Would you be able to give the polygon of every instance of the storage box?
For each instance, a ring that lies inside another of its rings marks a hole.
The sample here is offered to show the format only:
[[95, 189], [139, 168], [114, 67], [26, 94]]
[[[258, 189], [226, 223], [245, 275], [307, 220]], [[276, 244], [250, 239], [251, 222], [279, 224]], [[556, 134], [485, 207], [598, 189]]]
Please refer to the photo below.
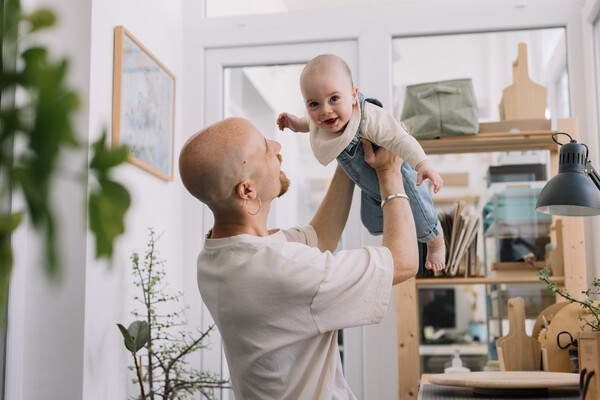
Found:
[[541, 189], [524, 187], [526, 188], [506, 188], [501, 192], [493, 195], [484, 207], [483, 211], [484, 253], [485, 265], [489, 272], [492, 262], [510, 262], [523, 261], [524, 256], [530, 253], [534, 254], [536, 260], [545, 260], [546, 253], [545, 246], [550, 240], [550, 227], [552, 220], [552, 216], [535, 211], [536, 202]]
[[506, 165], [490, 166], [488, 170], [487, 180], [488, 186], [493, 183], [500, 182], [519, 182], [544, 181], [547, 179], [546, 174], [546, 164], [511, 164]]
[[507, 188], [500, 193], [493, 195], [488, 201], [483, 209], [484, 232], [495, 221], [517, 221], [530, 222], [545, 221], [549, 224], [552, 219], [551, 215], [537, 212], [535, 208], [539, 194], [542, 190], [538, 188]]

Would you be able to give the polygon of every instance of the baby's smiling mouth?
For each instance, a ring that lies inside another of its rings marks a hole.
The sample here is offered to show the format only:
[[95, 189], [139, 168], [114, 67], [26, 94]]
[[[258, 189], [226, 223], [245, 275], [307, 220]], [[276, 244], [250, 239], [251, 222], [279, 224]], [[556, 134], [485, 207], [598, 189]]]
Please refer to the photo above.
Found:
[[327, 125], [331, 125], [335, 124], [336, 120], [337, 122], [337, 117], [335, 118], [331, 118], [323, 121], [323, 123]]

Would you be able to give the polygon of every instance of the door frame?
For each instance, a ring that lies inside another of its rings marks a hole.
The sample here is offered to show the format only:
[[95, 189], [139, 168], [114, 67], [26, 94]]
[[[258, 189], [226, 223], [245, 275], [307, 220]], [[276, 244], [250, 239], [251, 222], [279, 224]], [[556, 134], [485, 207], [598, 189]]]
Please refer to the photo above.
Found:
[[[303, 64], [318, 54], [333, 53], [343, 58], [348, 64], [352, 72], [355, 84], [362, 90], [382, 100], [384, 104], [392, 104], [391, 64], [391, 37], [380, 31], [367, 30], [356, 40], [322, 41], [320, 42], [236, 47], [213, 48], [205, 50], [204, 99], [204, 124], [208, 125], [222, 119], [224, 114], [224, 69], [228, 67], [261, 66], [266, 65]], [[344, 329], [344, 373], [351, 388], [359, 399], [382, 398], [396, 398], [398, 391], [398, 370], [395, 299], [393, 290], [387, 313], [382, 322], [376, 325], [348, 329]], [[381, 237], [373, 237], [363, 228], [360, 219], [360, 192], [355, 190], [351, 211], [342, 239], [341, 248], [359, 248], [366, 245], [381, 245]], [[374, 59], [379, 60], [380, 69], [378, 74], [366, 74], [366, 63], [371, 63]], [[207, 230], [213, 222], [206, 219], [203, 231]]]

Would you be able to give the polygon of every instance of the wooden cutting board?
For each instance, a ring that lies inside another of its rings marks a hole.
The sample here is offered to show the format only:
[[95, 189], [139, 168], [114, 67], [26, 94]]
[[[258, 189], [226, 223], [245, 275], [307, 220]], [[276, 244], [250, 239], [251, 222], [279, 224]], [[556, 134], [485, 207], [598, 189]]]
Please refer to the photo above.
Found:
[[508, 299], [509, 331], [507, 335], [496, 340], [498, 358], [501, 371], [539, 371], [541, 360], [541, 346], [538, 340], [527, 335], [525, 329], [525, 313], [524, 300], [519, 297]]
[[536, 319], [533, 329], [532, 333], [532, 337], [537, 339], [541, 330], [544, 325], [544, 317], [549, 324], [552, 320], [562, 308], [568, 305], [569, 303], [565, 301], [562, 302], [553, 304], [547, 307], [540, 313]]
[[[577, 338], [578, 332], [582, 332], [581, 327], [584, 323], [579, 320], [579, 315], [589, 318], [583, 311], [579, 304], [573, 303], [565, 306], [557, 313], [550, 323], [547, 336], [547, 343], [548, 371], [559, 372], [571, 372], [568, 349], [562, 349], [558, 346], [557, 339], [560, 332], [567, 331], [572, 335], [573, 339]], [[569, 342], [569, 335], [563, 334], [560, 339], [563, 346]], [[583, 331], [592, 331], [588, 325]]]
[[479, 372], [464, 372], [429, 375], [429, 383], [440, 385], [470, 387], [495, 388], [540, 388], [559, 387], [578, 386], [579, 382], [579, 374], [538, 371], [481, 371]]
[[513, 84], [504, 89], [500, 105], [499, 106], [501, 120], [532, 119], [540, 118], [545, 119], [546, 97], [546, 87], [535, 83], [528, 76], [527, 48], [525, 43], [519, 43], [518, 48], [518, 58], [513, 64]]

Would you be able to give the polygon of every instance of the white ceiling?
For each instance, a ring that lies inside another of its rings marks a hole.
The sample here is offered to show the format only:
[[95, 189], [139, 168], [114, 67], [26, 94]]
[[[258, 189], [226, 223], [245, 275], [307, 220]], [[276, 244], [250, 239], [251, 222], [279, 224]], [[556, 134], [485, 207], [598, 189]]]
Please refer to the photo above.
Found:
[[403, 3], [412, 3], [430, 1], [434, 0], [206, 0], [206, 17], [229, 16], [235, 15], [256, 14], [286, 12], [307, 10], [348, 8], [365, 6], [384, 5], [389, 5]]

